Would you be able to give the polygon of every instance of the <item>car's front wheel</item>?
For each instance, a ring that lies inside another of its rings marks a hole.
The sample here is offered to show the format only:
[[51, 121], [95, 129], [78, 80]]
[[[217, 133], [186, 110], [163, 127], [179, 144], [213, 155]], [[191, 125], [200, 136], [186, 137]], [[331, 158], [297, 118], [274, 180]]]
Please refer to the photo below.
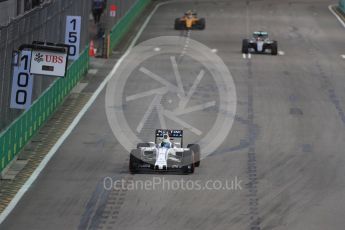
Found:
[[206, 26], [206, 20], [203, 18], [201, 18], [198, 22], [198, 27], [200, 30], [204, 30]]
[[183, 155], [183, 162], [182, 170], [184, 174], [190, 174], [194, 173], [195, 167], [194, 160], [195, 162], [194, 155], [193, 151], [185, 151]]
[[181, 18], [177, 18], [175, 19], [174, 28], [176, 30], [182, 30], [183, 28], [183, 24], [180, 19]]
[[195, 167], [199, 167], [200, 165], [201, 156], [199, 155], [201, 155], [200, 150], [200, 146], [197, 144], [189, 144], [188, 143], [187, 148], [191, 149], [191, 150], [194, 154], [194, 159]]
[[271, 54], [273, 55], [277, 55], [278, 53], [278, 45], [277, 41], [274, 41], [271, 48]]
[[247, 54], [249, 53], [249, 43], [248, 39], [243, 39], [242, 44], [242, 53]]

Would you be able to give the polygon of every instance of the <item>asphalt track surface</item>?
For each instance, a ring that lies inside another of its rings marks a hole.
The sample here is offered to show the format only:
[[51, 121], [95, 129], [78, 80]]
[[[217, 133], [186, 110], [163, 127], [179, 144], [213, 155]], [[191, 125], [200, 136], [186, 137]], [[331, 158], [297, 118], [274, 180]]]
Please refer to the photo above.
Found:
[[[108, 124], [105, 109], [105, 89], [101, 94], [73, 132], [49, 163], [45, 169], [0, 228], [8, 230], [16, 229], [128, 229], [132, 230], [147, 229], [296, 229], [305, 230], [344, 229], [345, 189], [345, 113], [344, 60], [340, 57], [345, 51], [344, 39], [345, 30], [328, 9], [328, 4], [335, 4], [335, 1], [277, 1], [273, 0], [237, 1], [185, 1], [171, 3], [160, 7], [141, 36], [140, 41], [167, 35], [186, 37], [186, 33], [172, 30], [172, 21], [187, 9], [195, 9], [208, 20], [206, 31], [192, 31], [189, 36], [211, 48], [218, 50], [218, 54], [227, 65], [235, 82], [237, 97], [237, 110], [234, 124], [229, 135], [215, 153], [204, 159], [194, 175], [132, 175], [128, 173], [126, 151], [115, 138]], [[200, 191], [164, 190], [160, 187], [153, 190], [139, 190], [103, 189], [103, 179], [108, 176], [120, 180], [130, 181], [149, 180], [154, 177], [171, 181], [183, 178], [187, 180], [217, 180], [224, 181], [236, 178], [243, 181], [241, 190], [204, 190]], [[274, 39], [278, 40], [279, 48], [285, 54], [276, 57], [268, 55], [252, 55], [251, 59], [244, 59], [240, 52], [241, 40], [255, 30], [268, 30]], [[202, 130], [208, 129], [208, 123], [203, 120], [212, 117], [213, 109], [207, 109], [199, 114], [192, 114], [195, 124]], [[163, 58], [147, 64], [159, 72], [171, 72]], [[149, 83], [136, 84], [136, 89], [129, 81], [126, 96], [147, 89]], [[199, 89], [199, 97], [216, 98], [214, 87]], [[157, 116], [146, 123], [146, 131], [157, 126]]]

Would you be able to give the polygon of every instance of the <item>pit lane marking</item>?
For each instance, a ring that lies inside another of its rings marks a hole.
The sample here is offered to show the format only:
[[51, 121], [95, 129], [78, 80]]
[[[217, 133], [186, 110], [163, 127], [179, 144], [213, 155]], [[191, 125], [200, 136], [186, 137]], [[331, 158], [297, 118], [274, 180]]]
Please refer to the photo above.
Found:
[[251, 53], [245, 54], [244, 52], [243, 55], [243, 59], [248, 59], [246, 58], [251, 59], [252, 56]]
[[98, 73], [98, 69], [89, 69], [88, 72], [89, 74], [94, 75]]
[[281, 56], [285, 55], [285, 52], [281, 50], [279, 52], [278, 50], [278, 54]]
[[186, 38], [186, 41], [184, 47], [180, 56], [180, 58], [181, 58], [186, 55], [188, 47], [189, 47], [191, 32], [191, 30], [188, 30]]

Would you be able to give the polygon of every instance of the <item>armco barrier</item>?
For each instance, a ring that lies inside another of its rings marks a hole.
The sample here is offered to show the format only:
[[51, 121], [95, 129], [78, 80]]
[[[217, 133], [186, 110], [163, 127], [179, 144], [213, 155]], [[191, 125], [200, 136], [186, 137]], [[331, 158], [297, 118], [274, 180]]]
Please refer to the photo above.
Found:
[[31, 107], [20, 116], [5, 130], [0, 135], [0, 173], [13, 160], [25, 145], [36, 133], [44, 123], [62, 102], [66, 96], [77, 83], [83, 75], [87, 72], [89, 64], [88, 48], [84, 50], [84, 51], [76, 61], [70, 65], [66, 74], [65, 78], [58, 79], [48, 88], [43, 93], [32, 105]]
[[111, 29], [110, 34], [110, 50], [111, 50], [120, 42], [123, 37], [128, 31], [133, 23], [134, 23], [136, 19], [145, 8], [151, 1], [152, 0], [138, 0], [138, 2], [134, 5], [132, 7], [124, 17]]
[[340, 0], [339, 3], [339, 7], [345, 15], [345, 0]]

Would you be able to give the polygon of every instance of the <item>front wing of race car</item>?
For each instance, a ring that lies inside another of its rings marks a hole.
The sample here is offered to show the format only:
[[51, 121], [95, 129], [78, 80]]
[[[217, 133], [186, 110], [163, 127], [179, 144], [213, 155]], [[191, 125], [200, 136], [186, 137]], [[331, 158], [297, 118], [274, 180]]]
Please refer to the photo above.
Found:
[[251, 50], [257, 53], [265, 53], [269, 50], [272, 55], [277, 55], [278, 51], [277, 42], [275, 41], [258, 41], [254, 40], [244, 39], [242, 43], [242, 53], [247, 53], [251, 52]]
[[175, 30], [204, 30], [206, 26], [206, 22], [204, 18], [190, 18], [192, 19], [186, 18], [177, 18], [176, 17], [174, 26]]
[[136, 149], [132, 150], [130, 154], [129, 169], [131, 173], [151, 173], [149, 172], [155, 173], [162, 172], [160, 173], [175, 172], [179, 172], [185, 174], [194, 173], [194, 164], [193, 160], [194, 154], [191, 150], [179, 151], [176, 152], [176, 156], [172, 157], [167, 157], [164, 161], [164, 158], [157, 156], [156, 151], [151, 148], [142, 148], [140, 149]]

